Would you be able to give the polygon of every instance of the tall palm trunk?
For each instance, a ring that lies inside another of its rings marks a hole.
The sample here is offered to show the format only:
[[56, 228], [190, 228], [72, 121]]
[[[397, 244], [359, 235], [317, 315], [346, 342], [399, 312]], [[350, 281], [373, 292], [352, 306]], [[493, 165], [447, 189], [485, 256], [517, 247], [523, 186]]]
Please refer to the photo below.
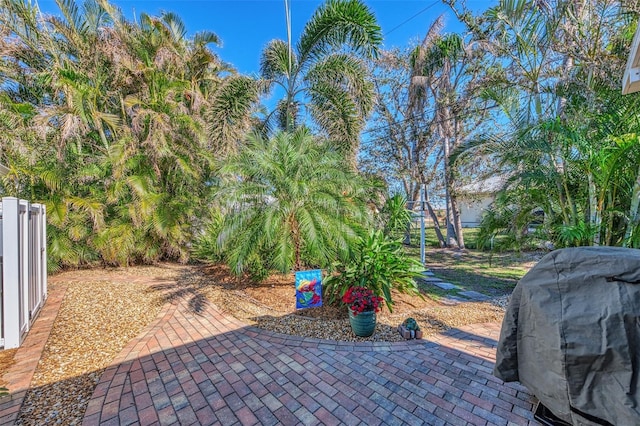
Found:
[[[454, 206], [452, 204], [452, 194], [453, 190], [452, 186], [453, 182], [451, 169], [449, 165], [450, 146], [448, 137], [443, 137], [444, 161], [445, 191], [447, 224], [446, 235], [446, 243], [447, 247], [458, 248], [457, 237], [455, 230]], [[441, 128], [442, 124], [440, 124]]]
[[454, 194], [450, 194], [451, 200], [452, 211], [454, 220], [454, 228], [456, 233], [456, 237], [458, 248], [463, 250], [466, 248], [465, 244], [459, 207], [457, 201], [457, 197], [454, 192]]
[[[461, 224], [458, 205], [454, 187], [455, 180], [453, 170], [450, 163], [450, 156], [453, 143], [455, 139], [451, 115], [448, 106], [442, 102], [438, 102], [440, 111], [438, 115], [439, 121], [438, 125], [439, 133], [442, 137], [445, 184], [445, 193], [447, 205], [447, 247], [464, 249]], [[443, 93], [450, 93], [450, 86], [447, 80], [443, 86]], [[448, 73], [445, 72], [446, 78], [448, 78]]]
[[[457, 201], [457, 194], [452, 185], [451, 191], [449, 195], [451, 199], [452, 212], [454, 220], [454, 226], [458, 247], [461, 249], [466, 249], [465, 244], [459, 207]], [[449, 127], [454, 130], [455, 138], [452, 140], [456, 141], [456, 146], [460, 144], [459, 136], [460, 134], [457, 122], [456, 120], [456, 124], [449, 124]]]

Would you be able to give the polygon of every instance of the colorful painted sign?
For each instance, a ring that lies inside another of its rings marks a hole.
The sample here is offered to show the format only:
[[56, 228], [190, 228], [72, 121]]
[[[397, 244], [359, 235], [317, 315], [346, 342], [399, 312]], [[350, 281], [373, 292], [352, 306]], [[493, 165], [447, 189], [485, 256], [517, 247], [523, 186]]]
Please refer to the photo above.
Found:
[[307, 271], [300, 271], [295, 273], [296, 299], [296, 309], [301, 309], [322, 306], [322, 274], [321, 270], [309, 270]]

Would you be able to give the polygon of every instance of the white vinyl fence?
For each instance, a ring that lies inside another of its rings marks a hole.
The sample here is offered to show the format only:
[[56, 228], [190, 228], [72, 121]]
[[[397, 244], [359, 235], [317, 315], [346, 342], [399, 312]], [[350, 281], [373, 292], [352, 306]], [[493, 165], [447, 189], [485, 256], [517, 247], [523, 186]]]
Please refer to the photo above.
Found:
[[0, 209], [0, 263], [1, 267], [0, 282], [0, 347], [7, 349], [19, 347], [44, 303], [47, 296], [46, 207], [12, 197], [3, 197]]

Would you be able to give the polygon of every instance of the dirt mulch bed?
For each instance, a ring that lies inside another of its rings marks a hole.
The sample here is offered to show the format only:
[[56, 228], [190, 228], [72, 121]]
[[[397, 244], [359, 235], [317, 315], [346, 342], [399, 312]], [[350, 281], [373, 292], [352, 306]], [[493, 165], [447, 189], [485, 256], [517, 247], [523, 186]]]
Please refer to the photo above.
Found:
[[0, 388], [7, 386], [7, 382], [3, 378], [4, 375], [8, 370], [15, 362], [14, 357], [18, 349], [9, 349], [0, 351]]

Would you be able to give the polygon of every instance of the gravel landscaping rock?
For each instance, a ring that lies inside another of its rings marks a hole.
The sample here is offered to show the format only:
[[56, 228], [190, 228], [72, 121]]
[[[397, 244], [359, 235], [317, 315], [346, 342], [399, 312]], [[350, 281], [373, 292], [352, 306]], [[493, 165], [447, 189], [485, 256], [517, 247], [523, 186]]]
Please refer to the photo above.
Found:
[[490, 303], [504, 310], [506, 310], [507, 307], [510, 300], [510, 295], [505, 295], [503, 296], [491, 299]]
[[364, 338], [355, 336], [351, 329], [347, 315], [346, 307], [339, 304], [297, 311], [293, 307], [293, 278], [285, 276], [272, 277], [264, 283], [247, 288], [241, 288], [246, 285], [231, 281], [221, 282], [216, 278], [221, 272], [217, 269], [213, 271], [195, 271], [190, 280], [194, 293], [203, 292], [208, 300], [225, 312], [238, 318], [245, 322], [270, 331], [306, 337], [355, 342], [360, 341], [385, 341], [392, 342], [404, 340], [397, 331], [397, 327], [408, 317], [415, 318], [423, 331], [425, 337], [456, 327], [469, 324], [501, 321], [505, 310], [487, 302], [465, 301], [454, 306], [449, 306], [431, 299], [394, 293], [393, 297], [396, 302], [393, 313], [386, 308], [377, 315], [376, 331], [372, 336]]

